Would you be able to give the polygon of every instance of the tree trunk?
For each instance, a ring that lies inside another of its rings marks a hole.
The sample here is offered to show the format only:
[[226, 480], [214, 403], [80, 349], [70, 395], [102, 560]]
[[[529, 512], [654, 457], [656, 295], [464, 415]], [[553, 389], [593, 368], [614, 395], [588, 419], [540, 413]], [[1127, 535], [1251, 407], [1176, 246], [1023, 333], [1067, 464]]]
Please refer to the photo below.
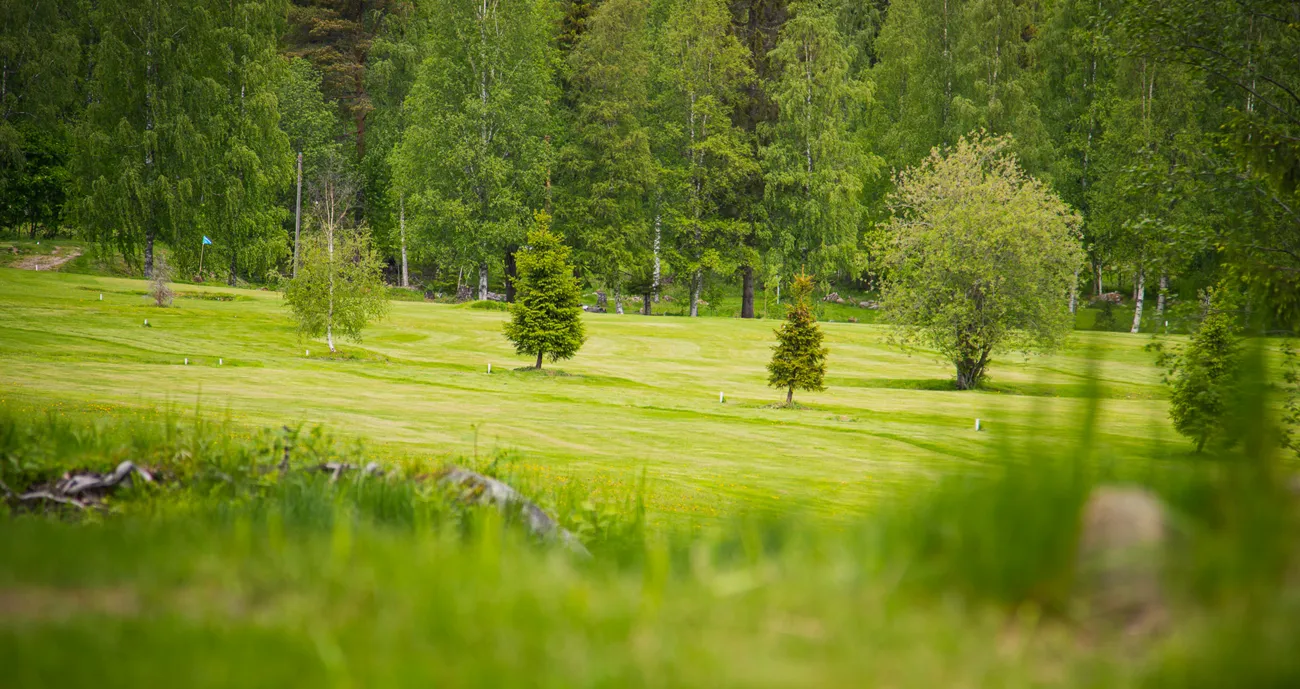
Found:
[[514, 282], [517, 276], [516, 253], [519, 246], [511, 245], [507, 247], [505, 257], [505, 301], [512, 304], [515, 300], [516, 296], [515, 286]]
[[1162, 270], [1159, 281], [1159, 289], [1157, 303], [1157, 315], [1158, 319], [1163, 319], [1166, 303], [1166, 298], [1168, 287], [1168, 276], [1166, 271]]
[[982, 383], [990, 352], [987, 348], [960, 358], [955, 361], [957, 377], [955, 386], [960, 390], [974, 390]]
[[742, 268], [742, 295], [741, 318], [755, 318], [754, 305], [754, 278], [752, 266], [747, 265]]
[[692, 275], [690, 302], [690, 317], [698, 317], [698, 305], [702, 284], [702, 271], [698, 269]]
[[404, 196], [399, 198], [399, 221], [401, 248], [401, 286], [404, 288], [409, 288], [408, 261], [405, 228]]
[[541, 371], [543, 363], [543, 352], [538, 351], [535, 368]]
[[661, 216], [656, 214], [655, 221], [655, 231], [653, 247], [654, 256], [653, 269], [653, 280], [652, 287], [653, 297], [655, 302], [659, 301], [659, 295], [661, 280], [660, 244], [661, 240]]
[[237, 282], [237, 260], [238, 252], [232, 244], [231, 251], [231, 260], [228, 281], [229, 286], [234, 287]]
[[620, 286], [616, 283], [614, 287], [614, 297], [616, 314], [624, 316], [623, 299]]
[[332, 225], [326, 225], [328, 245], [329, 276], [328, 291], [327, 336], [327, 342], [331, 354], [335, 352], [332, 334], [332, 326], [334, 311], [334, 279], [335, 275], [334, 252], [334, 229]]
[[155, 229], [151, 218], [147, 223], [144, 252], [144, 278], [149, 279], [153, 278], [154, 260], [154, 251]]
[[1075, 270], [1074, 275], [1074, 281], [1071, 286], [1070, 294], [1069, 309], [1071, 314], [1076, 314], [1078, 305], [1078, 288], [1079, 270]]
[[1135, 334], [1139, 333], [1142, 317], [1144, 291], [1145, 285], [1145, 270], [1140, 268], [1136, 276], [1135, 295], [1135, 308], [1133, 324], [1130, 333]]
[[1104, 289], [1102, 272], [1100, 264], [1094, 263], [1095, 287], [1094, 296], [1098, 296], [1102, 294]]
[[479, 276], [478, 299], [481, 300], [488, 300], [488, 267], [485, 261], [479, 264]]
[[793, 386], [789, 386], [787, 392], [786, 405], [788, 406], [792, 404], [793, 390]]
[[642, 314], [647, 316], [652, 315], [653, 296], [652, 292], [645, 292], [642, 310]]
[[300, 151], [297, 156], [297, 187], [296, 198], [295, 221], [294, 250], [293, 256], [292, 277], [296, 278], [299, 264], [300, 231], [301, 225], [302, 172], [303, 155]]

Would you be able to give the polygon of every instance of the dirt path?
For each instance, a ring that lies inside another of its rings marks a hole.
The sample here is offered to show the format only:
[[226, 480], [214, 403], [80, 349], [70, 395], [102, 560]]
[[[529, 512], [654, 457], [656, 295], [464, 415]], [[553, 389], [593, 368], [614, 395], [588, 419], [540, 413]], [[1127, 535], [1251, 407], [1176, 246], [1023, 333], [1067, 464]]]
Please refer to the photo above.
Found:
[[14, 268], [28, 270], [56, 270], [64, 264], [80, 256], [82, 252], [79, 248], [69, 248], [65, 253], [65, 247], [55, 247], [54, 252], [48, 255], [36, 255], [24, 257], [10, 265]]

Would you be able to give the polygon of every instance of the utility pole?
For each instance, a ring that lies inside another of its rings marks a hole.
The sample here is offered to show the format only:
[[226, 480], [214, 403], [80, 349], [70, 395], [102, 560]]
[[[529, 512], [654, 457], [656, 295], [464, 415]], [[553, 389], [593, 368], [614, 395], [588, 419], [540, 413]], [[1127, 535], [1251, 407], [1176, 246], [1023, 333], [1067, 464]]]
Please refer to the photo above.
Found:
[[295, 236], [292, 277], [296, 279], [299, 262], [300, 228], [301, 226], [301, 202], [302, 180], [302, 163], [303, 159], [302, 152], [297, 153], [297, 186], [296, 201], [295, 224]]

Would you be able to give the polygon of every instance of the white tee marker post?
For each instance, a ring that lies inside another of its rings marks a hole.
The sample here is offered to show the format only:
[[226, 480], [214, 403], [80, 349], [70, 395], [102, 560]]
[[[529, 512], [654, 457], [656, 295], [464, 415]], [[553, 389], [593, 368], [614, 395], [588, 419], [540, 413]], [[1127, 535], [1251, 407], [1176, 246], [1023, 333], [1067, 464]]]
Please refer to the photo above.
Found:
[[725, 397], [724, 393], [720, 391], [719, 394], [719, 403], [725, 403]]
[[184, 360], [184, 365], [188, 365], [188, 359], [187, 356]]
[[981, 425], [981, 421], [978, 417], [975, 420], [975, 431], [977, 431], [978, 432], [982, 430]]
[[102, 301], [103, 301], [103, 295], [101, 292], [99, 295], [99, 300]]
[[492, 364], [488, 362], [487, 367], [487, 373], [490, 374], [492, 373]]
[[219, 358], [219, 366], [223, 366], [223, 358]]

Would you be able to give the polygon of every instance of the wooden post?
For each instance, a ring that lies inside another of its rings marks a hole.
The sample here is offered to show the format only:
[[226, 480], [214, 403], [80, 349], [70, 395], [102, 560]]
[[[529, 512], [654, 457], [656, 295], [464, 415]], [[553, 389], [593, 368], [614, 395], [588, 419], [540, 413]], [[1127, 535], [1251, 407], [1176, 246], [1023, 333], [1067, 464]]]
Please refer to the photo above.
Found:
[[303, 156], [301, 151], [297, 155], [297, 184], [296, 201], [295, 224], [295, 237], [293, 261], [292, 277], [296, 278], [299, 262], [300, 226], [301, 226], [301, 199], [302, 177], [302, 166]]

